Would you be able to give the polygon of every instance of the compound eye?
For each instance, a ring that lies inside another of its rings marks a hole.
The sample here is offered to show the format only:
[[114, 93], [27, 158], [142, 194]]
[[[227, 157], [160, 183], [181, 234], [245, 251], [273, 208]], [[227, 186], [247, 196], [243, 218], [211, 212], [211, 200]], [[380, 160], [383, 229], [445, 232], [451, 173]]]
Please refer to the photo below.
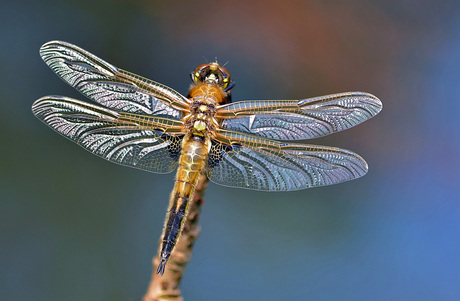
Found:
[[200, 74], [197, 70], [194, 74], [194, 82], [195, 82], [199, 81], [200, 75]]
[[201, 64], [203, 65], [199, 65], [195, 70], [193, 74], [193, 80], [195, 83], [202, 82], [204, 81], [209, 72], [209, 64]]
[[224, 89], [230, 86], [231, 80], [230, 75], [227, 69], [221, 66], [216, 63], [211, 63], [209, 64], [203, 64], [197, 67], [192, 75], [193, 81], [196, 83], [211, 82], [220, 85]]
[[221, 74], [222, 78], [221, 82], [224, 89], [228, 87], [231, 81], [230, 73], [229, 72], [225, 67], [221, 66], [219, 66], [219, 70]]

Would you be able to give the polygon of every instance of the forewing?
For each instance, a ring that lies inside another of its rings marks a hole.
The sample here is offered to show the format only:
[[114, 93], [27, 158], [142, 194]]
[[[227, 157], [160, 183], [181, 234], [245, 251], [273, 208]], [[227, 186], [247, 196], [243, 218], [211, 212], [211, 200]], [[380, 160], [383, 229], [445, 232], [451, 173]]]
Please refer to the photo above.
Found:
[[[237, 133], [227, 132], [223, 135], [216, 136], [221, 141], [213, 141], [209, 158], [207, 172], [210, 180], [220, 185], [266, 191], [289, 191], [334, 184], [358, 178], [366, 174], [368, 168], [366, 162], [359, 155], [343, 149], [323, 146], [284, 143]], [[230, 144], [222, 142], [230, 138], [237, 143]]]
[[70, 98], [59, 96], [48, 96], [37, 100], [32, 107], [33, 113], [46, 124], [59, 133], [92, 153], [115, 163], [157, 173], [168, 173], [175, 169], [181, 149], [181, 137], [177, 135], [168, 135], [163, 133], [180, 126], [180, 122], [167, 119], [113, 111], [109, 109]]
[[270, 139], [285, 140], [299, 140], [316, 138], [347, 129], [366, 121], [379, 113], [382, 108], [382, 104], [378, 98], [371, 94], [362, 92], [349, 92], [299, 100], [276, 100], [235, 102], [218, 108], [217, 118], [222, 118], [221, 128], [251, 134]]
[[186, 107], [186, 98], [172, 89], [161, 84], [123, 70], [116, 67], [88, 52], [72, 44], [60, 41], [52, 41], [43, 45], [40, 49], [41, 57], [50, 68], [65, 81], [91, 99], [106, 107], [127, 112], [141, 114], [147, 114], [179, 120], [181, 115], [180, 109]]

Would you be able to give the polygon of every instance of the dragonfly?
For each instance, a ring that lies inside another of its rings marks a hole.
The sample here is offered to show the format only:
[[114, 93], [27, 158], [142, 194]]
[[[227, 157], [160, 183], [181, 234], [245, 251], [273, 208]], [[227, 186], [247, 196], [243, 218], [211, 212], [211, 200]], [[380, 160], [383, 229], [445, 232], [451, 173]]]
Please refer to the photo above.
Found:
[[231, 102], [231, 90], [235, 85], [228, 70], [216, 62], [199, 65], [191, 74], [192, 83], [186, 96], [162, 84], [116, 67], [83, 49], [64, 41], [49, 41], [40, 48], [40, 54], [45, 63], [62, 79], [90, 99], [91, 103], [63, 96], [45, 96], [35, 101], [31, 108], [35, 116], [57, 132], [94, 154], [115, 163], [155, 173], [169, 173], [177, 169], [174, 186], [170, 198], [161, 243], [160, 262], [156, 272], [163, 275], [167, 262], [182, 231], [192, 197], [200, 174], [204, 174], [213, 182], [225, 186], [264, 191], [291, 191], [339, 183], [361, 177], [367, 173], [368, 165], [362, 157], [353, 152], [335, 147], [313, 145], [291, 141], [316, 138], [351, 128], [373, 117], [381, 111], [382, 103], [375, 95], [362, 92], [348, 92], [298, 100], [251, 100]]

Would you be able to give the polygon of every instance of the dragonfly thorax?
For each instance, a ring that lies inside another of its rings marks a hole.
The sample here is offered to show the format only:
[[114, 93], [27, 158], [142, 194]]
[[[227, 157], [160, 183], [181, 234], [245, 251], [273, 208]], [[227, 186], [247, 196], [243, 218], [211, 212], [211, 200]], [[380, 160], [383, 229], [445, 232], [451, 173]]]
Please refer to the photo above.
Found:
[[202, 97], [206, 95], [199, 94], [198, 97], [194, 98], [195, 100], [190, 107], [190, 113], [183, 118], [184, 126], [186, 131], [198, 136], [213, 136], [215, 131], [218, 126], [218, 123], [215, 117], [216, 111], [215, 107], [216, 105], [216, 100], [212, 97]]
[[39, 99], [32, 106], [33, 113], [42, 121], [59, 133], [96, 155], [115, 163], [157, 173], [171, 173], [177, 166], [177, 172], [162, 236], [160, 262], [157, 272], [162, 274], [182, 231], [200, 176], [206, 174], [211, 181], [220, 185], [264, 191], [290, 191], [338, 183], [358, 178], [366, 174], [368, 167], [363, 158], [353, 152], [335, 147], [319, 146], [293, 141], [316, 138], [348, 129], [378, 114], [382, 108], [382, 103], [374, 95], [362, 92], [349, 92], [298, 100], [248, 100], [231, 103], [230, 92], [234, 85], [227, 70], [216, 62], [198, 66], [192, 74], [193, 83], [186, 97], [171, 88], [116, 67], [74, 45], [60, 41], [50, 41], [40, 48], [41, 57], [60, 77], [98, 104], [90, 103], [63, 96], [46, 96]]

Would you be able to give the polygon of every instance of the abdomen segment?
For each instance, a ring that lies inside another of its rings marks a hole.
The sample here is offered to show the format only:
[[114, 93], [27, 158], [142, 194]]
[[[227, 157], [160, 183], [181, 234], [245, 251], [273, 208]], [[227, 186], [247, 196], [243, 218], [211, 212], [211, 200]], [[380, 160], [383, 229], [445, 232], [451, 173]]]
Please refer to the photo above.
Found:
[[194, 192], [200, 174], [206, 165], [211, 143], [208, 137], [194, 136], [190, 134], [184, 137], [182, 147], [182, 153], [180, 159], [174, 187], [171, 195], [165, 224], [162, 237], [163, 237], [160, 259], [160, 263], [156, 273], [164, 273], [165, 266], [183, 229], [183, 226], [189, 210], [189, 204]]

